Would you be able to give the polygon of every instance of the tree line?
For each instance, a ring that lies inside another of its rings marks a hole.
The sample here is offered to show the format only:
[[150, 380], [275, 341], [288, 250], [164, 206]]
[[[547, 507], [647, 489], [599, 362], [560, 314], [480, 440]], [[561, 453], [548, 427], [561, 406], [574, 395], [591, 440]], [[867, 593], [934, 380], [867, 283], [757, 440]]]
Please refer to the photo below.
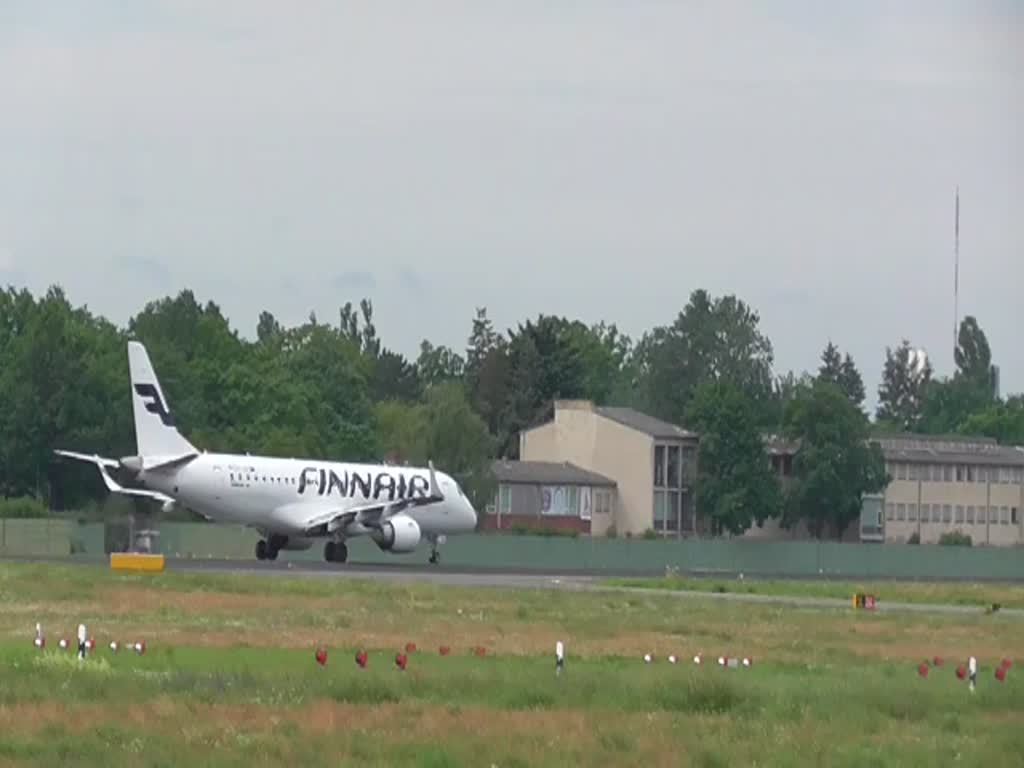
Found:
[[[430, 458], [457, 477], [481, 508], [495, 492], [489, 466], [494, 457], [517, 458], [519, 431], [551, 417], [555, 398], [587, 398], [599, 404], [626, 405], [701, 432], [700, 508], [718, 532], [736, 532], [772, 516], [788, 525], [803, 520], [819, 535], [837, 534], [858, 516], [861, 496], [885, 487], [884, 462], [865, 439], [873, 432], [909, 431], [990, 435], [1005, 442], [1024, 443], [1024, 404], [1020, 395], [1000, 399], [993, 394], [991, 350], [975, 317], [961, 324], [954, 375], [938, 379], [907, 341], [887, 350], [876, 414], [864, 411], [865, 386], [853, 358], [828, 341], [815, 372], [776, 374], [771, 342], [760, 329], [759, 313], [737, 297], [696, 290], [671, 324], [655, 327], [634, 341], [611, 323], [592, 324], [543, 313], [501, 333], [481, 307], [475, 311], [463, 350], [423, 341], [415, 360], [384, 346], [375, 329], [372, 302], [346, 303], [329, 322], [310, 315], [305, 323], [286, 328], [269, 311], [259, 314], [254, 340], [244, 338], [212, 300], [202, 304], [190, 290], [149, 302], [122, 328], [83, 307], [73, 306], [58, 286], [39, 296], [10, 287], [0, 293], [0, 496], [37, 499], [53, 510], [77, 509], [107, 497], [95, 469], [55, 461], [52, 450], [58, 446], [119, 457], [135, 452], [125, 344], [130, 337], [145, 342], [180, 428], [195, 444], [212, 451], [421, 463]], [[799, 443], [792, 486], [783, 493], [769, 467], [762, 437], [768, 431]]]

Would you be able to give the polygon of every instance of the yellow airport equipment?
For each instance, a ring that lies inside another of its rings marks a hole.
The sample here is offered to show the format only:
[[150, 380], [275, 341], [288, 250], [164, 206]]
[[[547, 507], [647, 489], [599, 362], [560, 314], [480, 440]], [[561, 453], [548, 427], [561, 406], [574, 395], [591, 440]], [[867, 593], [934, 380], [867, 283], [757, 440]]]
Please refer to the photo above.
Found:
[[112, 570], [152, 572], [163, 572], [165, 565], [165, 559], [163, 554], [128, 553], [110, 553], [110, 566]]
[[854, 609], [861, 609], [874, 610], [876, 605], [876, 599], [874, 595], [859, 593], [855, 593], [853, 597], [853, 605]]

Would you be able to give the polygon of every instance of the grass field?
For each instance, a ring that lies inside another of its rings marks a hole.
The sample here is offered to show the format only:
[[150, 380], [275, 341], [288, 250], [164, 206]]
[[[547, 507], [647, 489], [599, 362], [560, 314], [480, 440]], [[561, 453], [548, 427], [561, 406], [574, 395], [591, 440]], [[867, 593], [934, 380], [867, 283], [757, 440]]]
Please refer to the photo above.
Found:
[[827, 598], [850, 600], [855, 593], [870, 593], [882, 601], [898, 603], [971, 605], [982, 609], [996, 603], [1005, 608], [1024, 608], [1024, 585], [1012, 583], [907, 582], [893, 581], [874, 582], [786, 580], [723, 578], [694, 578], [676, 575], [652, 578], [615, 578], [604, 580], [604, 584], [611, 586], [662, 590]]
[[[375, 581], [294, 576], [167, 574], [148, 576], [114, 574], [101, 568], [0, 564], [0, 765], [272, 765], [664, 766], [801, 765], [984, 766], [1017, 764], [1024, 753], [1024, 672], [1015, 663], [1003, 684], [993, 679], [993, 669], [1003, 657], [1024, 658], [1024, 621], [1005, 615], [874, 614], [632, 594], [380, 584]], [[61, 634], [71, 639], [81, 620], [100, 645], [85, 664], [55, 646]], [[690, 659], [696, 653], [753, 656], [750, 670], [694, 665]], [[953, 674], [956, 664], [973, 652], [983, 666], [974, 696]], [[106, 643], [142, 638], [147, 641], [147, 653], [111, 652]], [[567, 671], [555, 677], [552, 651], [558, 638], [567, 644]], [[417, 646], [404, 673], [393, 665], [394, 654], [412, 640]], [[36, 620], [47, 630], [47, 651], [36, 651], [31, 643]], [[947, 662], [919, 678], [917, 664], [939, 654]], [[315, 664], [313, 650], [321, 644], [330, 651], [326, 667]], [[366, 670], [352, 661], [359, 647], [371, 653]], [[488, 649], [484, 659], [471, 654], [477, 644]], [[440, 644], [451, 646], [451, 656], [438, 655]], [[682, 659], [673, 667], [665, 659], [670, 652]], [[656, 656], [649, 666], [640, 659], [646, 651]]]

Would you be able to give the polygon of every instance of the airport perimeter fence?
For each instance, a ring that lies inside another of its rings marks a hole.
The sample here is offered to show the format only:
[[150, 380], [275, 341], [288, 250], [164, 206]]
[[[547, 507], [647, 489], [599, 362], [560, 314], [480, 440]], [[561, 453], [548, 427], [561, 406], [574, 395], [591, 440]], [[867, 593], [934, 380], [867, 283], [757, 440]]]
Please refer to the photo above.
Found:
[[[668, 570], [686, 574], [736, 576], [872, 579], [1024, 580], [1024, 548], [932, 546], [801, 541], [758, 541], [717, 539], [649, 540], [633, 538], [572, 538], [486, 533], [450, 537], [441, 549], [444, 566], [481, 570], [520, 569], [553, 572], [593, 572], [611, 575], [664, 575]], [[130, 534], [127, 522], [87, 523], [56, 519], [28, 520], [0, 520], [0, 557], [62, 557], [104, 560], [110, 552], [127, 550]], [[256, 532], [243, 526], [208, 523], [162, 523], [151, 549], [170, 558], [255, 560]], [[424, 542], [415, 553], [397, 555], [383, 552], [365, 537], [349, 541], [350, 563], [426, 563], [430, 547]], [[317, 542], [310, 550], [281, 551], [279, 560], [323, 561], [323, 546]]]

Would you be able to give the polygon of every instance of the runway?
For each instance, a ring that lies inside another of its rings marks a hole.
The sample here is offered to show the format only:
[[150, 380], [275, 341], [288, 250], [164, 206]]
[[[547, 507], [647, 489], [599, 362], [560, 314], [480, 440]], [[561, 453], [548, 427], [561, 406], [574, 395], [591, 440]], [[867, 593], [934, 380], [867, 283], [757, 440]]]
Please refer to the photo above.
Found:
[[[617, 593], [686, 600], [720, 600], [738, 602], [786, 605], [798, 608], [835, 609], [850, 610], [850, 599], [821, 597], [679, 590], [609, 586], [599, 582], [618, 574], [573, 572], [542, 572], [508, 569], [483, 571], [443, 565], [381, 564], [352, 563], [338, 564], [315, 561], [259, 561], [166, 558], [166, 568], [170, 571], [247, 574], [259, 577], [276, 576], [316, 578], [355, 578], [397, 583], [432, 584], [471, 587], [525, 588]], [[876, 612], [904, 612], [985, 616], [987, 606], [923, 603], [888, 602], [883, 599], [876, 604]], [[11, 560], [67, 564], [105, 566], [108, 561], [104, 558], [85, 557], [67, 558], [5, 558]], [[1024, 619], [1024, 609], [1003, 608], [995, 615]]]

